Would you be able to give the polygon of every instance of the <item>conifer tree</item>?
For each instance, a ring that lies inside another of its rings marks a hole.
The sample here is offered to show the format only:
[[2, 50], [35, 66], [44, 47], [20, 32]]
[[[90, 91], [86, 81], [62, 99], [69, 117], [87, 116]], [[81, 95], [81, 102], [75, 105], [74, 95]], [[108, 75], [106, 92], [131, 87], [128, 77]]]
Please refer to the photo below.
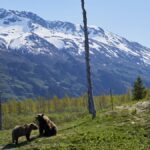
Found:
[[136, 81], [134, 83], [133, 92], [132, 90], [133, 96], [133, 100], [138, 100], [143, 99], [146, 95], [146, 89], [141, 78], [142, 77], [137, 77]]

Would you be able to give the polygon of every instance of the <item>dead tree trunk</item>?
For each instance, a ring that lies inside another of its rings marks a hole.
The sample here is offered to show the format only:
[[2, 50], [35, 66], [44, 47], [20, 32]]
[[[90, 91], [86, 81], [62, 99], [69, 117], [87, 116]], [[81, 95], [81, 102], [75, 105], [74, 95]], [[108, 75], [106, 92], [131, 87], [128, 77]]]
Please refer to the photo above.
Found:
[[112, 90], [110, 88], [110, 96], [111, 104], [112, 112], [114, 109], [114, 103], [112, 94]]
[[96, 112], [94, 104], [93, 95], [92, 87], [91, 74], [90, 60], [89, 49], [89, 43], [88, 32], [87, 21], [87, 17], [86, 13], [85, 6], [84, 7], [85, 3], [84, 0], [81, 0], [81, 4], [83, 12], [83, 16], [84, 30], [85, 42], [84, 40], [85, 44], [84, 42], [85, 46], [84, 44], [85, 48], [85, 52], [86, 68], [87, 79], [88, 93], [88, 105], [89, 113], [93, 115], [92, 116], [94, 119], [96, 116]]
[[2, 120], [2, 92], [0, 92], [0, 130], [2, 130], [2, 123], [3, 125]]

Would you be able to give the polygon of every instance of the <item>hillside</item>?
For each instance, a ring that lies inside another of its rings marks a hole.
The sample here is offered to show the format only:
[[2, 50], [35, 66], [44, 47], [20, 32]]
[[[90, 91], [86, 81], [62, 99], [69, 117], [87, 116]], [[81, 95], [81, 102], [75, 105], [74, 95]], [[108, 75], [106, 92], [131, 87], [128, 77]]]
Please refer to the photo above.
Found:
[[[19, 11], [0, 9], [0, 90], [3, 91], [3, 98], [10, 99], [23, 99], [32, 97], [33, 98], [41, 96], [44, 97], [52, 97], [56, 95], [59, 97], [63, 97], [67, 95], [74, 97], [82, 96], [86, 91], [86, 82], [84, 52], [83, 39], [84, 41], [82, 26], [73, 24], [74, 23], [59, 21], [48, 21], [31, 12]], [[149, 59], [150, 53], [150, 49], [135, 42], [132, 42], [116, 34], [106, 31], [99, 27], [89, 26], [89, 33], [90, 49], [94, 95], [107, 94], [112, 87], [114, 93], [119, 94], [124, 93], [131, 87], [133, 82], [138, 75], [142, 76], [146, 85], [150, 88], [150, 81], [149, 77], [150, 71], [150, 63]]]
[[[0, 132], [0, 146], [2, 149], [25, 150], [49, 150], [53, 149], [58, 150], [117, 150], [149, 150], [150, 148], [150, 107], [150, 102], [139, 102], [136, 104], [127, 104], [118, 108], [116, 106], [115, 111], [111, 111], [107, 110], [99, 111], [98, 112], [96, 119], [92, 120], [91, 117], [86, 114], [80, 114], [75, 120], [75, 115], [68, 113], [68, 120], [62, 122], [58, 124], [57, 123], [59, 131], [57, 137], [45, 138], [36, 138], [37, 132], [32, 133], [33, 138], [31, 142], [26, 142], [24, 138], [20, 139], [20, 143], [17, 147], [11, 144], [11, 130], [8, 130]], [[59, 117], [56, 114], [55, 117]], [[134, 110], [137, 109], [137, 111]]]

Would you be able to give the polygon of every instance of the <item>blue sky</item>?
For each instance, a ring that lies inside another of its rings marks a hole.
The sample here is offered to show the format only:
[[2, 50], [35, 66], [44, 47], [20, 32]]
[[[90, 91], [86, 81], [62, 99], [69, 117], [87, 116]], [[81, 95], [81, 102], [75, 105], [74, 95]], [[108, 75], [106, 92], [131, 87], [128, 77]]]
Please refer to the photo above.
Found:
[[[86, 2], [86, 6], [88, 13], [88, 22], [90, 25], [94, 25], [99, 26], [106, 30], [113, 32], [129, 39], [129, 40], [136, 41], [146, 46], [150, 47], [150, 0], [85, 0]], [[24, 10], [31, 11], [48, 20], [56, 20], [69, 21], [75, 23], [82, 23], [80, 3], [80, 0], [0, 0], [0, 7], [2, 8], [18, 10]]]

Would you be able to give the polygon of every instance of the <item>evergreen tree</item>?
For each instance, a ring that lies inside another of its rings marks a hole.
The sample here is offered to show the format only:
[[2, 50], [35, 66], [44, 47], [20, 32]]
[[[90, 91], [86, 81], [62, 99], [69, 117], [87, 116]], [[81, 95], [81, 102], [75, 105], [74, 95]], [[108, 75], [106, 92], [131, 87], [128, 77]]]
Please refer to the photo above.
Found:
[[138, 77], [134, 83], [133, 92], [132, 90], [133, 96], [133, 100], [138, 100], [143, 99], [146, 95], [146, 89], [144, 85], [143, 86], [143, 82], [141, 78], [142, 77]]

